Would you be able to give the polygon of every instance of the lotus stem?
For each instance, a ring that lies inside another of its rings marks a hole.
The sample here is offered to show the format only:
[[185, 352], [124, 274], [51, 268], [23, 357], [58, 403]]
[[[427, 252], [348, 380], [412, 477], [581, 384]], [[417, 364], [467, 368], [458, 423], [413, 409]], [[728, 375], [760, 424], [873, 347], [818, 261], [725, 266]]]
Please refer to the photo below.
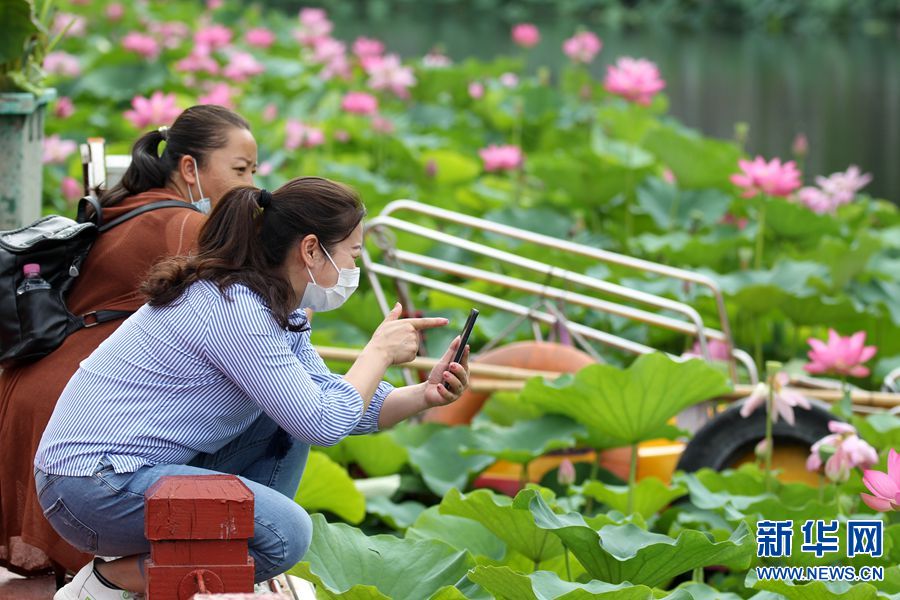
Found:
[[636, 443], [631, 445], [631, 458], [630, 462], [628, 486], [627, 505], [627, 511], [629, 515], [633, 514], [634, 502], [634, 490], [636, 483], [636, 477], [638, 457], [638, 446]]
[[764, 243], [766, 219], [766, 215], [767, 197], [763, 196], [758, 212], [758, 228], [757, 233], [755, 254], [754, 258], [755, 270], [762, 270], [763, 266], [763, 259]]

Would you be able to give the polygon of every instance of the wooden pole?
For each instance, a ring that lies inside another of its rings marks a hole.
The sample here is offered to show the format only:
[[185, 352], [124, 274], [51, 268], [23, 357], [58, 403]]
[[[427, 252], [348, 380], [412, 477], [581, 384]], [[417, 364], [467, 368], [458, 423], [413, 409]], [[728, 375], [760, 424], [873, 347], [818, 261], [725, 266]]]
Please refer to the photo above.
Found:
[[[559, 377], [562, 373], [479, 363], [475, 360], [470, 365], [471, 380], [470, 389], [475, 392], [484, 393], [499, 391], [517, 391], [523, 388], [526, 380], [537, 376], [551, 378]], [[890, 409], [900, 405], [900, 394], [859, 390], [851, 390], [851, 400], [854, 405], [885, 409]], [[357, 349], [339, 348], [316, 346], [317, 350], [323, 359], [350, 362], [355, 361], [361, 352]], [[839, 402], [843, 396], [842, 390], [806, 388], [792, 388], [809, 398], [831, 403]], [[753, 390], [753, 385], [739, 384], [718, 399], [724, 401], [735, 401], [749, 396]], [[437, 359], [426, 357], [418, 357], [412, 361], [401, 366], [429, 372], [437, 363]]]

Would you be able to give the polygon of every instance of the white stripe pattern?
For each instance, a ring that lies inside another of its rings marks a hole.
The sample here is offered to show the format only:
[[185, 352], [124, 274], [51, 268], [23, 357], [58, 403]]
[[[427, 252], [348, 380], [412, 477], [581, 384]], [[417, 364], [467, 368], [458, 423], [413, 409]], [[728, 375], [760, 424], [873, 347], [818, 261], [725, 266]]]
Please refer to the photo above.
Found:
[[[240, 434], [265, 412], [294, 438], [306, 443], [325, 446], [335, 444], [348, 435], [377, 431], [381, 405], [394, 386], [382, 381], [363, 415], [363, 401], [356, 389], [339, 375], [331, 373], [310, 342], [310, 331], [292, 332], [280, 328], [261, 297], [243, 285], [232, 285], [223, 295], [213, 283], [201, 281], [191, 285], [177, 301], [163, 308], [144, 305], [83, 361], [61, 395], [36, 454], [35, 465], [47, 473], [71, 476], [90, 476], [104, 457], [110, 461], [116, 472], [131, 472], [144, 465], [188, 463], [198, 453], [213, 453]], [[307, 320], [302, 310], [291, 314], [291, 324], [300, 324]]]

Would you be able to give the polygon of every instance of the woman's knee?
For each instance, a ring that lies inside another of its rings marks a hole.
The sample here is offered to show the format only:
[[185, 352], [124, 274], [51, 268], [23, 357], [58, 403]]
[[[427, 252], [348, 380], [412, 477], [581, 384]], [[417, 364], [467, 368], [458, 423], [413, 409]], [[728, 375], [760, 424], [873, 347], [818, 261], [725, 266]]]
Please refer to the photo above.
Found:
[[264, 580], [286, 571], [302, 560], [310, 545], [312, 537], [312, 522], [306, 511], [294, 502], [289, 501], [278, 507], [277, 514], [257, 514], [255, 521], [256, 529], [251, 548], [256, 564], [257, 580]]

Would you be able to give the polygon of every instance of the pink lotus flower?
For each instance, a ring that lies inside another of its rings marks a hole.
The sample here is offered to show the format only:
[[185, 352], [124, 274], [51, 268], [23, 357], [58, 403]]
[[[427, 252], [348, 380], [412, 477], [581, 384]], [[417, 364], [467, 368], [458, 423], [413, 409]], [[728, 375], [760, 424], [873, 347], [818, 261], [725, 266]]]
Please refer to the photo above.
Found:
[[504, 72], [499, 78], [500, 83], [505, 87], [510, 88], [515, 87], [519, 82], [518, 76], [513, 73], [509, 72]]
[[776, 158], [768, 162], [761, 156], [757, 156], [753, 161], [739, 160], [739, 166], [743, 172], [732, 175], [730, 179], [737, 186], [743, 188], [742, 197], [749, 198], [761, 193], [773, 196], [786, 197], [801, 185], [799, 172], [796, 168], [794, 161], [788, 161], [782, 165], [780, 160]]
[[119, 3], [112, 3], [107, 6], [105, 10], [105, 15], [107, 19], [114, 22], [120, 20], [124, 15], [125, 10], [123, 5]]
[[257, 171], [257, 175], [262, 176], [266, 176], [271, 174], [273, 170], [272, 164], [268, 161], [264, 161], [259, 164]]
[[346, 79], [351, 75], [350, 66], [346, 54], [346, 47], [344, 43], [332, 38], [325, 38], [318, 41], [314, 47], [312, 59], [314, 63], [324, 65], [324, 67], [320, 72], [320, 77], [326, 81], [334, 77], [340, 77]]
[[76, 151], [77, 147], [77, 143], [73, 140], [61, 139], [57, 133], [44, 138], [42, 143], [43, 149], [43, 153], [42, 160], [43, 164], [64, 164], [70, 155]]
[[176, 97], [174, 93], [164, 94], [160, 91], [155, 91], [150, 98], [135, 96], [132, 100], [133, 110], [126, 111], [124, 115], [136, 128], [141, 129], [151, 126], [171, 125], [182, 111], [176, 104]]
[[270, 103], [264, 108], [263, 113], [263, 117], [266, 122], [270, 122], [276, 119], [278, 115], [278, 108], [274, 103]]
[[134, 31], [127, 34], [122, 40], [122, 45], [123, 49], [136, 53], [149, 60], [154, 60], [159, 56], [161, 49], [159, 44], [155, 38], [149, 35], [139, 32]]
[[513, 170], [517, 169], [523, 164], [523, 155], [521, 150], [518, 146], [510, 145], [496, 146], [498, 145], [491, 145], [478, 151], [484, 163], [484, 170], [490, 172], [494, 171]]
[[869, 369], [861, 365], [873, 357], [878, 349], [874, 346], [865, 346], [866, 331], [859, 331], [850, 336], [842, 337], [834, 329], [829, 329], [827, 344], [813, 337], [807, 340], [812, 348], [807, 354], [812, 362], [804, 366], [807, 372], [815, 374], [824, 373], [841, 376], [865, 377], [869, 375]]
[[[812, 407], [807, 398], [797, 391], [786, 387], [790, 380], [789, 374], [780, 371], [774, 378], [773, 422], [777, 422], [779, 415], [792, 426], [796, 422], [793, 409], [798, 406], [808, 410]], [[761, 407], [765, 407], [769, 393], [769, 385], [762, 382], [757, 384], [750, 396], [745, 401], [740, 411], [741, 416], [745, 418]]]
[[577, 34], [566, 40], [563, 45], [563, 52], [573, 61], [587, 64], [591, 62], [602, 47], [602, 42], [598, 36], [591, 32], [585, 31]]
[[805, 134], [799, 132], [795, 137], [792, 144], [792, 154], [799, 159], [805, 157], [808, 153], [809, 147], [808, 140]]
[[512, 30], [511, 35], [513, 42], [518, 45], [525, 48], [530, 48], [536, 45], [540, 42], [540, 34], [538, 28], [534, 25], [530, 23], [522, 23], [514, 26]]
[[353, 42], [352, 50], [353, 54], [362, 59], [366, 57], [377, 56], [381, 56], [383, 53], [385, 48], [383, 43], [376, 39], [364, 37], [359, 37]]
[[653, 96], [665, 87], [665, 82], [660, 78], [657, 66], [652, 62], [645, 59], [635, 59], [628, 57], [623, 57], [618, 59], [615, 66], [611, 65], [607, 66], [607, 73], [604, 83], [605, 89], [611, 93], [641, 105], [650, 105]]
[[838, 172], [834, 173], [827, 178], [820, 176], [816, 178], [816, 183], [821, 187], [822, 191], [833, 199], [836, 207], [848, 203], [852, 201], [858, 191], [864, 187], [871, 181], [872, 177], [870, 174], [863, 174], [857, 166], [851, 165], [846, 172]]
[[263, 65], [256, 60], [251, 54], [243, 52], [236, 51], [231, 53], [228, 63], [223, 70], [224, 76], [237, 82], [242, 82], [252, 77], [263, 73], [265, 69]]
[[340, 130], [334, 131], [334, 138], [337, 142], [342, 143], [347, 143], [350, 139], [350, 134], [345, 130]]
[[416, 84], [416, 79], [411, 68], [402, 66], [398, 55], [390, 54], [383, 57], [379, 64], [370, 67], [368, 85], [375, 90], [390, 90], [399, 98], [409, 98], [408, 89]]
[[664, 167], [662, 174], [662, 179], [667, 183], [671, 185], [676, 185], [677, 181], [676, 177], [673, 171], [669, 167]]
[[75, 111], [74, 104], [70, 98], [64, 95], [57, 100], [54, 110], [54, 115], [59, 118], [66, 119], [73, 115]]
[[63, 51], [55, 51], [47, 54], [44, 58], [43, 68], [49, 73], [61, 75], [69, 77], [74, 77], [80, 74], [80, 66], [77, 57]]
[[[731, 352], [729, 346], [726, 342], [716, 339], [708, 339], [708, 348], [711, 360], [716, 361], [722, 361], [727, 362], [731, 360]], [[690, 351], [684, 353], [682, 356], [687, 357], [702, 358], [702, 353], [699, 341], [695, 341]]]
[[330, 37], [333, 26], [327, 17], [327, 13], [323, 9], [309, 8], [304, 8], [299, 11], [300, 28], [293, 32], [294, 38], [302, 45], [310, 47], [314, 46], [324, 39]]
[[224, 0], [207, 0], [206, 4], [208, 10], [213, 11], [218, 9], [222, 7], [224, 3]]
[[372, 115], [378, 112], [378, 101], [373, 95], [362, 92], [350, 92], [344, 96], [341, 106], [343, 110], [349, 113], [365, 115]]
[[809, 186], [800, 189], [795, 196], [797, 200], [815, 213], [820, 214], [832, 213], [836, 210], [836, 205], [830, 196], [818, 188]]
[[377, 115], [372, 118], [371, 124], [374, 132], [387, 135], [392, 133], [395, 131], [395, 127], [392, 121], [380, 115]]
[[878, 455], [874, 448], [858, 437], [856, 429], [851, 425], [838, 421], [829, 421], [828, 427], [831, 434], [827, 435], [813, 444], [806, 465], [807, 470], [818, 473], [822, 468], [822, 451], [826, 452], [827, 459], [824, 464], [824, 473], [831, 481], [842, 482], [847, 480], [853, 468], [857, 467], [865, 469], [878, 462]]
[[204, 72], [213, 75], [218, 74], [220, 67], [218, 63], [211, 55], [209, 48], [202, 46], [198, 46], [186, 57], [178, 61], [175, 66], [176, 70], [183, 72], [191, 73]]
[[887, 467], [887, 472], [864, 470], [863, 482], [872, 494], [861, 493], [860, 496], [865, 504], [876, 511], [885, 512], [900, 509], [900, 455], [892, 448], [888, 454]]
[[83, 37], [86, 32], [86, 18], [71, 13], [61, 12], [57, 12], [54, 17], [51, 27], [51, 36], [56, 37], [64, 31], [66, 32], [64, 37]]
[[471, 82], [468, 86], [468, 92], [469, 96], [473, 99], [480, 99], [484, 94], [484, 87], [482, 83], [478, 82]]
[[230, 29], [220, 24], [214, 24], [199, 29], [194, 35], [194, 43], [198, 46], [206, 47], [212, 50], [223, 48], [229, 45], [232, 38], [232, 33]]
[[216, 83], [207, 90], [207, 94], [200, 96], [197, 100], [198, 104], [211, 104], [220, 105], [231, 109], [235, 108], [232, 98], [234, 91], [227, 83]]
[[559, 484], [565, 486], [571, 485], [575, 482], [576, 476], [576, 472], [573, 463], [567, 458], [561, 461], [559, 466], [557, 475]]
[[267, 28], [261, 27], [249, 29], [245, 35], [245, 40], [248, 45], [259, 48], [266, 49], [270, 47], [275, 42], [276, 38], [275, 34]]
[[83, 189], [81, 184], [75, 179], [69, 176], [65, 176], [61, 182], [61, 193], [66, 200], [71, 203], [78, 201], [83, 197]]
[[[190, 36], [190, 28], [185, 24], [174, 20], [169, 22], [150, 22], [148, 25], [148, 31], [158, 39], [164, 48], [173, 49], [179, 47], [183, 41]], [[199, 46], [208, 52], [210, 47], [204, 43]]]
[[295, 150], [300, 147], [309, 148], [321, 145], [325, 140], [324, 134], [321, 129], [309, 126], [299, 121], [293, 119], [289, 119], [286, 124], [286, 135], [285, 148], [289, 150]]
[[727, 212], [721, 219], [719, 222], [723, 224], [735, 226], [738, 230], [742, 231], [748, 226], [749, 220], [745, 217], [736, 217], [733, 213]]

